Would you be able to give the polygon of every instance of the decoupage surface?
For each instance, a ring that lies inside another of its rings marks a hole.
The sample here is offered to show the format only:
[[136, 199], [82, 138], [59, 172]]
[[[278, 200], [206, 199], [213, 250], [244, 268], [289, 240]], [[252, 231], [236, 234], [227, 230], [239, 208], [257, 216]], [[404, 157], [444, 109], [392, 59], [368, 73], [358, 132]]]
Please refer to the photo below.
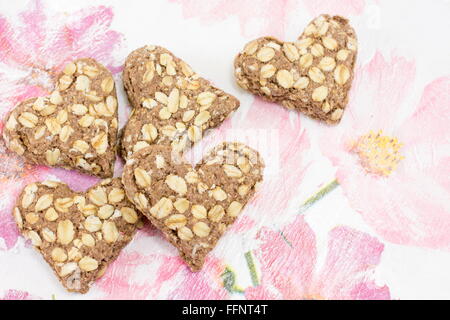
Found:
[[[121, 80], [124, 60], [131, 51], [146, 45], [158, 45], [166, 48], [185, 61], [200, 75], [240, 100], [240, 108], [217, 128], [213, 129], [186, 154], [193, 165], [215, 146], [225, 141], [241, 141], [259, 152], [265, 161], [264, 181], [255, 195], [208, 256], [201, 272], [193, 273], [157, 230], [147, 221], [86, 295], [66, 292], [43, 259], [19, 233], [12, 212], [17, 198], [27, 183], [49, 179], [62, 181], [75, 191], [85, 191], [100, 180], [75, 171], [31, 165], [6, 149], [4, 141], [0, 139], [0, 299], [383, 299], [450, 299], [450, 74], [450, 45], [444, 34], [449, 28], [450, 2], [445, 0], [428, 1], [346, 0], [339, 1], [287, 0], [238, 0], [66, 1], [0, 1], [0, 132], [4, 128], [6, 115], [20, 102], [32, 97], [48, 95], [53, 89], [54, 79], [67, 62], [80, 58], [94, 58], [114, 73], [119, 103], [119, 126], [124, 127], [131, 111]], [[348, 105], [339, 125], [325, 125], [298, 112], [263, 100], [238, 87], [234, 78], [233, 60], [247, 42], [259, 37], [272, 36], [286, 42], [298, 38], [309, 21], [323, 13], [347, 17], [358, 35], [358, 53]], [[115, 163], [115, 176], [122, 176], [123, 160]]]

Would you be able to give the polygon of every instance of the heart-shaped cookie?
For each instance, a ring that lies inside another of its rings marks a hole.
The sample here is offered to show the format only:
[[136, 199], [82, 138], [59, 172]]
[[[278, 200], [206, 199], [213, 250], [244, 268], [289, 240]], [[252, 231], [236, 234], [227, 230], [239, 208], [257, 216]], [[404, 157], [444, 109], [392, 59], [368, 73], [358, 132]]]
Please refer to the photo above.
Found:
[[198, 76], [186, 63], [162, 47], [146, 46], [132, 52], [127, 58], [123, 74], [124, 84], [129, 100], [134, 108], [124, 129], [121, 142], [122, 157], [127, 158], [134, 152], [153, 144], [170, 145], [178, 151], [186, 149], [190, 143], [194, 143], [201, 139], [205, 130], [216, 127], [220, 124], [234, 111], [239, 107], [239, 101], [234, 97], [215, 87], [207, 80]]
[[235, 76], [239, 85], [243, 88], [270, 101], [279, 103], [290, 109], [297, 109], [314, 118], [330, 123], [339, 123], [348, 101], [348, 94], [353, 78], [357, 49], [356, 34], [347, 19], [337, 16], [321, 15], [311, 22], [297, 41], [293, 43], [283, 42], [271, 37], [263, 37], [248, 43], [243, 50], [235, 59]]
[[102, 276], [107, 267], [119, 254], [122, 248], [130, 242], [140, 221], [141, 215], [136, 212], [134, 207], [127, 199], [121, 182], [119, 178], [104, 180], [83, 193], [74, 192], [64, 183], [49, 181], [29, 184], [25, 187], [18, 200], [13, 212], [14, 217], [20, 230], [24, 236], [31, 239], [32, 243], [52, 268], [63, 285], [69, 291], [86, 293], [93, 281]]
[[58, 77], [56, 89], [47, 97], [33, 98], [22, 102], [9, 113], [3, 133], [4, 139], [8, 148], [16, 153], [25, 157], [31, 163], [78, 170], [85, 173], [101, 177], [112, 177], [114, 167], [118, 125], [117, 114], [117, 101], [114, 81], [110, 72], [95, 60], [86, 58], [77, 60], [67, 64], [64, 70]]
[[257, 152], [240, 143], [225, 143], [217, 147], [194, 168], [190, 164], [186, 163], [168, 146], [154, 145], [137, 151], [127, 160], [122, 178], [127, 196], [136, 206], [165, 236], [179, 251], [181, 256], [194, 272], [200, 270], [208, 253], [213, 249], [221, 236], [234, 221], [248, 201], [253, 195], [258, 184], [262, 181], [264, 164]]

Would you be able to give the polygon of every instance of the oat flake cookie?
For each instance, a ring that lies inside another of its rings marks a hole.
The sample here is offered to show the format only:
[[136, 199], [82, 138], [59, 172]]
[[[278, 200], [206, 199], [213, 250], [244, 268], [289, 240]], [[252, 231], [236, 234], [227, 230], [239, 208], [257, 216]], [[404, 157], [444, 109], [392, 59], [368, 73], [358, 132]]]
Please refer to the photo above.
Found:
[[258, 184], [262, 181], [264, 164], [257, 152], [240, 143], [223, 143], [210, 152], [195, 168], [183, 161], [169, 146], [153, 145], [135, 152], [126, 162], [122, 179], [127, 196], [136, 206], [165, 236], [179, 251], [181, 256], [193, 271], [200, 270], [208, 253], [214, 248], [217, 242], [227, 229], [236, 219], [246, 204], [252, 197]]
[[64, 183], [49, 181], [28, 184], [22, 192], [13, 211], [14, 218], [22, 234], [31, 240], [33, 245], [37, 249], [52, 268], [62, 284], [69, 291], [86, 293], [93, 282], [103, 275], [109, 263], [116, 259], [123, 247], [131, 241], [137, 227], [140, 223], [141, 216], [127, 199], [120, 178], [104, 180], [83, 193], [74, 192]]
[[243, 88], [270, 101], [279, 103], [290, 109], [296, 109], [312, 117], [331, 124], [338, 123], [342, 117], [348, 100], [348, 95], [354, 75], [354, 68], [357, 51], [357, 40], [355, 32], [346, 19], [339, 16], [320, 15], [311, 22], [297, 41], [293, 42], [283, 42], [271, 37], [263, 37], [248, 43], [243, 50], [235, 59], [235, 76], [238, 84]]
[[55, 90], [47, 97], [32, 98], [22, 102], [8, 114], [3, 134], [4, 139], [8, 148], [18, 154], [23, 156], [31, 163], [78, 170], [84, 173], [101, 177], [112, 177], [114, 167], [118, 125], [116, 92], [113, 77], [107, 69], [93, 59], [85, 58], [68, 63], [63, 71], [58, 77]]
[[198, 75], [183, 61], [164, 48], [155, 46], [146, 46], [132, 52], [127, 58], [123, 74], [124, 86], [133, 109], [128, 122], [123, 130], [121, 141], [122, 156], [127, 159], [131, 154], [152, 144], [169, 145], [179, 151], [185, 150], [189, 145], [199, 141], [207, 130], [218, 126], [234, 111], [239, 107], [239, 101], [234, 97], [215, 87], [207, 80]]

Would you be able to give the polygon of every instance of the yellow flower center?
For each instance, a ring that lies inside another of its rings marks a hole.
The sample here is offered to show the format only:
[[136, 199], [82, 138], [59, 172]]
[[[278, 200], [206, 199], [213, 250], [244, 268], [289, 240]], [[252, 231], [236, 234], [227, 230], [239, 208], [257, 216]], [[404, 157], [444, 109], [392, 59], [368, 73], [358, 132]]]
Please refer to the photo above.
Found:
[[398, 142], [397, 138], [382, 135], [381, 129], [377, 134], [371, 131], [367, 134], [360, 137], [352, 147], [352, 151], [358, 154], [362, 165], [365, 169], [368, 172], [383, 176], [387, 176], [397, 168], [399, 161], [405, 158], [399, 153], [399, 149], [403, 146]]

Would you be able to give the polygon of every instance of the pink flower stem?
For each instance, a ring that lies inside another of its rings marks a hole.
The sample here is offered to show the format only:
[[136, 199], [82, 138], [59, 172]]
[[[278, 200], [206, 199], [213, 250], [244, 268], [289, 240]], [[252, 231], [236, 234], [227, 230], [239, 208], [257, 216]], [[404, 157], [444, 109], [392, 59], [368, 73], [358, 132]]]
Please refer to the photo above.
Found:
[[330, 182], [326, 184], [322, 187], [315, 193], [306, 200], [301, 206], [298, 214], [302, 214], [314, 204], [335, 189], [339, 184], [336, 178]]

